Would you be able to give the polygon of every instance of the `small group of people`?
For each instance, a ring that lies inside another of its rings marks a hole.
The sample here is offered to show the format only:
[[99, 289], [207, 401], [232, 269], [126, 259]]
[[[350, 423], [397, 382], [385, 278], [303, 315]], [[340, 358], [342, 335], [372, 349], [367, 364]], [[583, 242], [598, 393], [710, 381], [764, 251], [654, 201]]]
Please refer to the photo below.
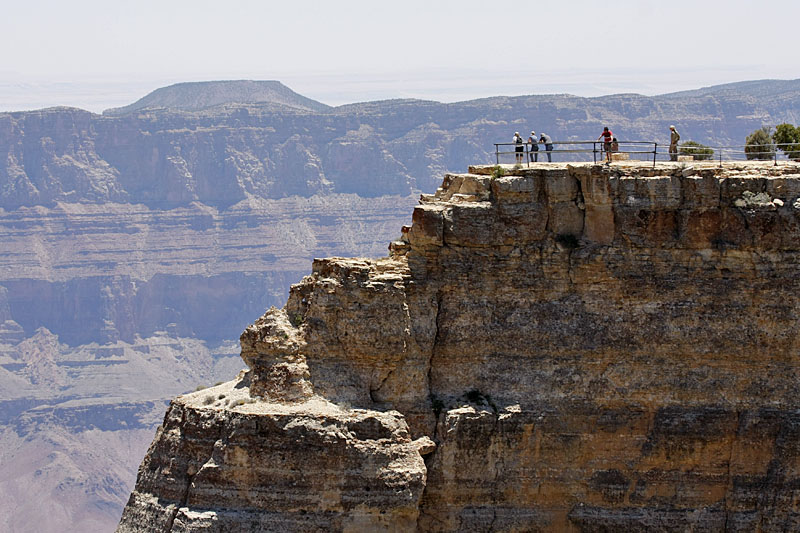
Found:
[[[549, 135], [542, 133], [537, 141], [535, 130], [531, 132], [527, 142], [529, 146], [529, 162], [538, 162], [538, 158], [539, 144], [544, 144], [548, 162], [552, 162], [552, 158], [551, 153], [553, 149], [553, 143]], [[515, 144], [515, 154], [517, 163], [522, 163], [524, 159], [524, 147], [526, 143], [520, 135], [519, 132], [515, 132], [514, 137], [512, 142]]]
[[[553, 143], [550, 137], [546, 133], [542, 133], [537, 141], [535, 130], [531, 132], [526, 142], [524, 141], [519, 132], [515, 132], [512, 142], [515, 144], [515, 154], [517, 163], [524, 162], [525, 145], [528, 145], [529, 162], [538, 162], [538, 158], [539, 144], [544, 144], [547, 155], [548, 162], [552, 162], [551, 153], [553, 149]], [[610, 164], [612, 159], [612, 153], [619, 151], [619, 142], [610, 129], [606, 126], [598, 138], [598, 141], [602, 140], [607, 164]], [[670, 143], [669, 148], [670, 160], [677, 161], [678, 144], [680, 136], [674, 125], [670, 125]]]

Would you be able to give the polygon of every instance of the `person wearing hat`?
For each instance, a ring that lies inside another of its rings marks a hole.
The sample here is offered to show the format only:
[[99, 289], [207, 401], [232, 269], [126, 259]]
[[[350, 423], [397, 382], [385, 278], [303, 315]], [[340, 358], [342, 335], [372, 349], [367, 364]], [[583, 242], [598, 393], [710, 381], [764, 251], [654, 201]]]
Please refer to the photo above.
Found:
[[530, 135], [527, 141], [529, 145], [529, 156], [530, 162], [538, 162], [538, 144], [535, 131], [531, 131]]
[[540, 136], [539, 142], [545, 145], [546, 154], [548, 159], [548, 162], [552, 162], [551, 156], [551, 152], [553, 149], [553, 143], [549, 135], [543, 132]]
[[520, 164], [523, 159], [524, 146], [523, 140], [519, 133], [520, 132], [515, 132], [514, 136], [513, 141], [516, 145], [515, 150], [516, 163]]
[[671, 161], [677, 161], [677, 145], [680, 139], [680, 136], [676, 129], [674, 125], [670, 125], [670, 139], [669, 152]]

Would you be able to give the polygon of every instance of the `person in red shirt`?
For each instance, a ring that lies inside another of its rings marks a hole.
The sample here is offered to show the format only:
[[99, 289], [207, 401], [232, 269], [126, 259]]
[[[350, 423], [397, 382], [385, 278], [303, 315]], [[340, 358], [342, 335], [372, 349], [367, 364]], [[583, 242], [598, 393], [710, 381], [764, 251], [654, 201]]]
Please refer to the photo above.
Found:
[[598, 138], [598, 140], [603, 139], [604, 144], [603, 148], [606, 153], [606, 157], [607, 163], [611, 163], [611, 149], [613, 134], [608, 127], [604, 127], [604, 130]]

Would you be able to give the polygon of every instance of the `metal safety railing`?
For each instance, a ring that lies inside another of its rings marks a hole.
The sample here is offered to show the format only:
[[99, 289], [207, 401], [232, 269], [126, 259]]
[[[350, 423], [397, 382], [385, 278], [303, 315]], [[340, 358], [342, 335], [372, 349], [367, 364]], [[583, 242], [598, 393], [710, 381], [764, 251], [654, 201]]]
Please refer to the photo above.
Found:
[[710, 146], [694, 144], [678, 144], [677, 152], [669, 153], [669, 144], [659, 144], [653, 141], [618, 141], [611, 150], [606, 151], [604, 141], [555, 141], [551, 143], [538, 143], [534, 146], [530, 143], [494, 143], [497, 165], [506, 160], [524, 164], [529, 167], [532, 163], [548, 161], [552, 162], [554, 156], [559, 161], [570, 162], [587, 161], [591, 155], [593, 161], [645, 160], [652, 161], [654, 167], [657, 161], [676, 161], [679, 156], [692, 156], [694, 161], [715, 161], [721, 166], [724, 161], [772, 161], [777, 167], [778, 161], [800, 161], [800, 144], [776, 144], [721, 146]]
[[[713, 156], [706, 155], [705, 159], [712, 159], [718, 160], [721, 166], [722, 161], [746, 161], [751, 160], [772, 161], [776, 167], [779, 161], [798, 161], [800, 158], [800, 145], [787, 143], [779, 143], [777, 144], [745, 145], [714, 147], [708, 147], [714, 152]], [[697, 155], [694, 159], [699, 159]]]
[[554, 155], [562, 161], [580, 161], [586, 159], [577, 154], [591, 154], [595, 164], [599, 159], [611, 160], [614, 153], [625, 154], [629, 157], [652, 159], [654, 166], [658, 150], [658, 143], [650, 141], [617, 141], [613, 150], [604, 150], [605, 143], [601, 141], [555, 141], [551, 143], [539, 143], [535, 144], [527, 143], [494, 143], [496, 156], [496, 163], [500, 164], [501, 156], [513, 155], [516, 162], [529, 164], [538, 162], [539, 157], [544, 158], [551, 162]]

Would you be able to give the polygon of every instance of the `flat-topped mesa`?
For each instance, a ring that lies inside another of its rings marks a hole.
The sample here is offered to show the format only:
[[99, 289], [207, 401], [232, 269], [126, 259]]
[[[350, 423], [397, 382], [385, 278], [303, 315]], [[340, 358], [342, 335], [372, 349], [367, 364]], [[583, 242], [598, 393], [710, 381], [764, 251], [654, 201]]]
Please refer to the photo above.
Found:
[[[491, 167], [471, 167], [469, 174], [448, 174], [436, 194], [424, 195], [387, 259], [315, 259], [311, 274], [292, 287], [284, 309], [271, 309], [242, 335], [242, 356], [251, 371], [225, 389], [246, 397], [259, 436], [247, 442], [291, 442], [291, 455], [270, 447], [277, 490], [292, 483], [290, 473], [304, 468], [302, 457], [330, 453], [330, 471], [312, 461], [305, 492], [319, 490], [326, 504], [315, 506], [299, 495], [274, 503], [251, 496], [254, 480], [241, 475], [243, 453], [255, 461], [259, 454], [221, 437], [208, 460], [225, 501], [224, 512], [208, 498], [193, 499], [201, 475], [184, 474], [182, 500], [161, 492], [158, 476], [177, 479], [157, 450], [180, 448], [197, 435], [196, 420], [217, 420], [205, 430], [228, 436], [240, 409], [190, 395], [172, 402], [187, 422], [171, 417], [151, 448], [120, 526], [146, 521], [167, 507], [177, 513], [183, 531], [211, 527], [212, 519], [191, 518], [214, 512], [216, 529], [264, 526], [294, 530], [384, 530], [428, 531], [791, 530], [800, 528], [795, 486], [800, 486], [800, 381], [800, 275], [800, 164], [621, 165], [549, 164], [493, 179]], [[362, 472], [352, 466], [382, 446], [398, 450]], [[310, 433], [301, 439], [291, 432], [293, 412]], [[282, 423], [259, 421], [258, 412], [280, 413]], [[346, 436], [328, 449], [331, 427]], [[356, 490], [358, 476], [378, 493]], [[405, 495], [392, 505], [391, 490]]]

